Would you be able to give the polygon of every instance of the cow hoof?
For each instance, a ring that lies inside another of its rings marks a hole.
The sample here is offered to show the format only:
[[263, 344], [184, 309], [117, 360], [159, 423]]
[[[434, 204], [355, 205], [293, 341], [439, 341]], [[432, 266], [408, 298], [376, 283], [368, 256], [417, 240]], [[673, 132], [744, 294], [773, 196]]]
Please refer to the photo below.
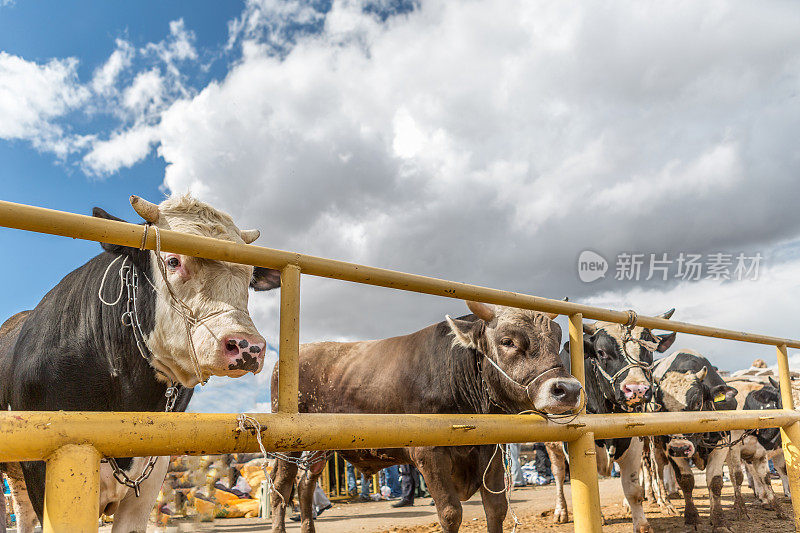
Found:
[[660, 505], [661, 510], [666, 514], [670, 516], [677, 516], [678, 512], [672, 504], [668, 502], [664, 504]]
[[554, 512], [554, 516], [553, 521], [556, 523], [563, 524], [568, 522], [568, 513], [566, 510], [562, 509], [563, 510], [557, 510]]
[[649, 523], [643, 523], [645, 524], [640, 524], [636, 533], [654, 533], [654, 531], [652, 527], [651, 527]]

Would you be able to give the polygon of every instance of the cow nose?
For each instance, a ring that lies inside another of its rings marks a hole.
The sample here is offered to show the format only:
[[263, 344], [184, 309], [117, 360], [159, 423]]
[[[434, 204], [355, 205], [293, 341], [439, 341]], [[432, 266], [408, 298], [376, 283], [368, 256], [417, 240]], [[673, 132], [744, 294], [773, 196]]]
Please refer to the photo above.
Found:
[[687, 458], [692, 456], [694, 452], [693, 447], [691, 443], [683, 443], [679, 444], [673, 444], [669, 445], [668, 449], [669, 453], [672, 457], [683, 458]]
[[550, 388], [550, 395], [557, 401], [567, 404], [577, 404], [581, 388], [580, 383], [576, 380], [569, 380], [557, 379], [552, 381]]
[[650, 386], [643, 384], [627, 384], [622, 387], [623, 392], [627, 400], [644, 398], [649, 390]]
[[239, 334], [226, 337], [222, 342], [225, 355], [230, 363], [229, 369], [239, 369], [251, 370], [254, 366], [256, 370], [263, 359], [266, 346], [266, 342], [262, 337], [255, 335], [243, 335]]

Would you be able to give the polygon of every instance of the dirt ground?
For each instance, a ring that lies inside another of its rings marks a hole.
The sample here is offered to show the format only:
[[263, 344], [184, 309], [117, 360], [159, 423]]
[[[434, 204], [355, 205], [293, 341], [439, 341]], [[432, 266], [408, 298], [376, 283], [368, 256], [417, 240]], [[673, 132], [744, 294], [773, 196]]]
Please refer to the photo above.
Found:
[[[320, 533], [431, 533], [440, 531], [435, 510], [428, 497], [416, 501], [413, 507], [394, 509], [387, 501], [364, 503], [337, 503], [316, 521], [316, 530]], [[568, 524], [553, 524], [551, 512], [555, 488], [550, 485], [542, 487], [527, 487], [513, 490], [511, 497], [512, 506], [521, 522], [517, 532], [573, 532], [572, 514]], [[743, 491], [748, 508], [749, 520], [736, 521], [731, 508], [733, 502], [731, 485], [726, 483], [723, 492], [723, 505], [730, 522], [731, 531], [735, 533], [749, 533], [753, 532], [776, 533], [795, 531], [791, 519], [776, 519], [774, 512], [761, 509], [750, 489], [745, 486]], [[632, 529], [630, 519], [622, 506], [622, 493], [619, 479], [601, 479], [600, 484], [601, 502], [606, 523], [602, 531], [610, 533], [630, 533]], [[197, 531], [223, 533], [244, 533], [269, 531], [269, 524], [261, 519], [218, 519], [212, 524], [184, 524], [179, 527], [173, 526], [161, 531], [165, 533], [180, 533]], [[645, 501], [645, 510], [649, 521], [657, 533], [675, 533], [684, 531], [682, 515], [668, 517], [656, 506]], [[474, 533], [487, 531], [480, 496], [464, 503], [462, 532]], [[708, 492], [706, 488], [704, 475], [696, 475], [695, 499], [702, 521], [699, 531], [710, 531]], [[782, 506], [787, 516], [791, 513], [791, 504], [788, 499], [781, 497]], [[287, 521], [287, 532], [299, 532], [299, 523]], [[671, 501], [680, 514], [683, 508], [682, 499]], [[512, 531], [514, 521], [509, 517], [505, 524], [505, 531]], [[773, 482], [776, 494], [783, 494], [779, 482]], [[570, 512], [572, 508], [568, 484], [567, 495]], [[100, 531], [110, 531], [110, 527], [103, 527]], [[158, 531], [150, 527], [147, 532]]]
[[[727, 514], [731, 531], [736, 533], [768, 532], [772, 533], [795, 532], [794, 525], [788, 517], [791, 512], [791, 500], [783, 498], [780, 483], [774, 483], [773, 488], [780, 497], [787, 519], [777, 519], [774, 511], [762, 509], [750, 489], [745, 486], [744, 496], [747, 504], [748, 520], [736, 521], [731, 510]], [[538, 501], [533, 506], [530, 500], [517, 503], [518, 532], [573, 532], [572, 513], [568, 524], [553, 524], [552, 512], [549, 508], [543, 511], [538, 509], [541, 498], [550, 503], [555, 489], [551, 486], [549, 491], [538, 490], [530, 494]], [[601, 480], [601, 502], [605, 524], [602, 531], [610, 533], [631, 533], [632, 525], [629, 515], [623, 507], [621, 490], [618, 480]], [[657, 533], [676, 533], [685, 531], [682, 514], [683, 499], [671, 501], [678, 512], [678, 516], [670, 516], [660, 510], [659, 506], [645, 501], [645, 511], [648, 520]], [[700, 531], [710, 531], [708, 492], [705, 485], [705, 475], [697, 475], [694, 501], [701, 516]], [[442, 531], [437, 522], [420, 526], [399, 526], [380, 530], [380, 533], [430, 533]], [[466, 533], [487, 531], [484, 518], [463, 521], [460, 531]], [[728, 510], [733, 504], [733, 488], [728, 484], [723, 490], [723, 507]], [[528, 495], [524, 489], [513, 493], [512, 503]], [[514, 523], [510, 515], [504, 524], [504, 531], [512, 531]], [[572, 510], [571, 500], [568, 494], [569, 509]], [[608, 484], [613, 482], [618, 490]], [[616, 502], [609, 501], [617, 498]]]

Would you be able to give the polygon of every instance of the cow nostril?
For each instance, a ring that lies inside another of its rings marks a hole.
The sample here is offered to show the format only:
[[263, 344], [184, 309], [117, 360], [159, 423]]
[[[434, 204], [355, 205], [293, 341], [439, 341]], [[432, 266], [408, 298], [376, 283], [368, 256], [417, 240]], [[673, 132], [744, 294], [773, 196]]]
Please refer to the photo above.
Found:
[[239, 345], [236, 340], [232, 339], [230, 339], [226, 341], [225, 345], [226, 351], [230, 352], [234, 352], [238, 353], [239, 351]]

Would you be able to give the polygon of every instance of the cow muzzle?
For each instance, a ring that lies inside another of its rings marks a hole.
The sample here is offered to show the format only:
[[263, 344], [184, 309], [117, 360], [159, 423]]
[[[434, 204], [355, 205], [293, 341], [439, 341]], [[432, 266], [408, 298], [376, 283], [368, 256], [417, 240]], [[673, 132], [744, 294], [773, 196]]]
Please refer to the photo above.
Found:
[[680, 438], [670, 440], [667, 446], [668, 455], [674, 458], [689, 458], [693, 456], [695, 452], [695, 446], [687, 439]]
[[580, 407], [582, 387], [576, 378], [569, 377], [558, 377], [545, 380], [540, 386], [536, 395], [532, 398], [535, 409], [550, 414], [563, 414], [576, 411]]
[[258, 373], [263, 366], [264, 356], [266, 345], [264, 338], [259, 335], [234, 334], [228, 336], [223, 339], [222, 344], [223, 357], [227, 365], [227, 369], [233, 372], [242, 371], [242, 373], [251, 372]]
[[621, 390], [628, 405], [637, 405], [648, 400], [650, 389], [650, 385], [643, 383], [626, 383], [622, 385]]

